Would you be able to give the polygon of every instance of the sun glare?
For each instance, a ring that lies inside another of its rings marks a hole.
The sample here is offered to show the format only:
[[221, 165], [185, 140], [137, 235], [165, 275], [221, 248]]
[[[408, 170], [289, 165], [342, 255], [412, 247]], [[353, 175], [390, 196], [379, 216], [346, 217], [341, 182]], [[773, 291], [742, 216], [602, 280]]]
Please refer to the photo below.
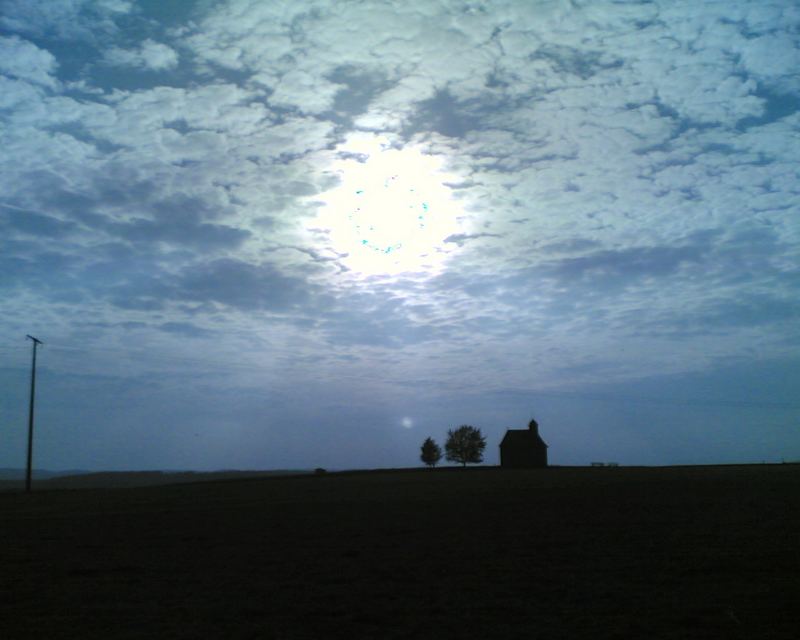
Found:
[[443, 170], [441, 157], [425, 154], [421, 149], [411, 146], [396, 148], [381, 136], [368, 135], [350, 142], [338, 149], [338, 158], [331, 169], [340, 179], [339, 185], [317, 198], [322, 204], [314, 226], [328, 231], [332, 250], [342, 257], [342, 262], [350, 269], [367, 275], [416, 271], [435, 271], [451, 249], [443, 242], [447, 237], [459, 231], [460, 208], [446, 183], [458, 180]]

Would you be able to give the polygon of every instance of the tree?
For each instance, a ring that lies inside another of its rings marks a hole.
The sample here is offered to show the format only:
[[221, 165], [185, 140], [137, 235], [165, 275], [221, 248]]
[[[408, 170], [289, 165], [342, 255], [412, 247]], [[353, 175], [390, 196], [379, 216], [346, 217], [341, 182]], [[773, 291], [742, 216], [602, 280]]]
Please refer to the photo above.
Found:
[[482, 454], [486, 444], [485, 439], [482, 435], [480, 429], [467, 425], [463, 425], [455, 430], [448, 430], [448, 437], [445, 447], [447, 460], [460, 463], [464, 466], [468, 463], [479, 463], [483, 461]]
[[441, 448], [438, 445], [432, 438], [428, 437], [421, 446], [421, 455], [420, 457], [423, 462], [430, 467], [434, 467], [441, 460], [442, 454]]

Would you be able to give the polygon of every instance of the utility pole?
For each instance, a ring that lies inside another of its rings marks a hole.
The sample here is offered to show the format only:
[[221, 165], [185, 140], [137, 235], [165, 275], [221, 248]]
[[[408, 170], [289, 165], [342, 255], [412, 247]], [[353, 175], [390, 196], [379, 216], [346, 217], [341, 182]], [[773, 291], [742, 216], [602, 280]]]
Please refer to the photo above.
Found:
[[30, 335], [26, 335], [26, 338], [32, 340], [33, 344], [30, 395], [28, 433], [27, 461], [26, 474], [26, 492], [31, 492], [32, 464], [33, 433], [34, 419], [34, 404], [35, 392], [36, 362], [37, 348], [39, 344], [43, 344], [40, 340]]

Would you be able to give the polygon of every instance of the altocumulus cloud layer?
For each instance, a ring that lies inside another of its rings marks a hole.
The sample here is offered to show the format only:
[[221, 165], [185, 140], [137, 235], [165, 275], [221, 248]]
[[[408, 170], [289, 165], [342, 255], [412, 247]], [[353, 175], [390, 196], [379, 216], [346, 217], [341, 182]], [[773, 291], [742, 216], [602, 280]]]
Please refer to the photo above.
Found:
[[0, 248], [2, 419], [0, 466], [17, 466], [23, 457], [28, 332], [43, 338], [37, 452], [39, 466], [92, 468], [373, 466], [414, 464], [420, 440], [468, 421], [490, 435], [490, 463], [502, 431], [537, 415], [556, 464], [611, 458], [630, 463], [800, 459], [797, 401], [791, 395], [800, 378], [798, 246], [800, 242], [800, 8], [788, 0], [722, 2], [480, 1], [359, 2], [231, 1], [166, 3], [122, 0], [4, 0], [0, 2]]

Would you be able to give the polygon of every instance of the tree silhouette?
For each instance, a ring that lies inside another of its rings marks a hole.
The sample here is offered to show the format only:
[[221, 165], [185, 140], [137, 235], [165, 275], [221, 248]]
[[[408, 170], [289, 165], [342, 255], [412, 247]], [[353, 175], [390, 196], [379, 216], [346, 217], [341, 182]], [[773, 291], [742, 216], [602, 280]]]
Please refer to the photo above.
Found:
[[430, 467], [434, 467], [441, 460], [442, 454], [441, 448], [438, 445], [432, 438], [428, 437], [423, 443], [421, 447], [421, 455], [420, 457], [423, 462]]
[[468, 463], [479, 463], [483, 461], [482, 454], [486, 444], [485, 439], [482, 435], [480, 429], [467, 425], [463, 425], [455, 430], [448, 430], [448, 437], [445, 447], [447, 460], [460, 463], [464, 466]]

